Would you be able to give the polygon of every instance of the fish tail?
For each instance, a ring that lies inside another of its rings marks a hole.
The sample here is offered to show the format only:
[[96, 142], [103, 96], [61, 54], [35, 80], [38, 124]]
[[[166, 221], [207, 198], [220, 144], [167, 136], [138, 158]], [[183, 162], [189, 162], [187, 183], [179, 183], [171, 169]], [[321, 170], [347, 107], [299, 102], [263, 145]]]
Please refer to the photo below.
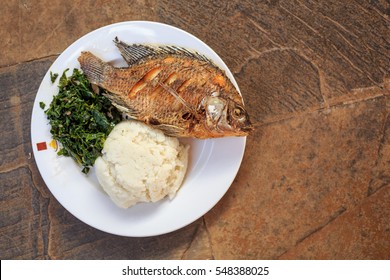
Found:
[[106, 78], [105, 72], [110, 65], [109, 65], [94, 55], [90, 52], [82, 52], [78, 59], [80, 66], [84, 73], [88, 78], [91, 83], [96, 84], [100, 86], [103, 86], [105, 82], [105, 76]]

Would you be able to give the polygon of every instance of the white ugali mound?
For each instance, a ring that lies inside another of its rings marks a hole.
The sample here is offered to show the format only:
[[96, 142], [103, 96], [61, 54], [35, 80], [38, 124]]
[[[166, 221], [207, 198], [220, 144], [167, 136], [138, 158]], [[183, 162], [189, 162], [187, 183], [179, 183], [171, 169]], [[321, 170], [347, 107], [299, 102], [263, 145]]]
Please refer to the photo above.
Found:
[[95, 167], [98, 180], [105, 191], [117, 205], [123, 208], [127, 208], [139, 202], [155, 202], [162, 199], [167, 196], [172, 199], [182, 184], [186, 172], [188, 161], [188, 154], [189, 146], [181, 144], [176, 138], [165, 136], [160, 130], [154, 129], [138, 121], [123, 121], [116, 125], [107, 138], [102, 152], [102, 156], [95, 161]]

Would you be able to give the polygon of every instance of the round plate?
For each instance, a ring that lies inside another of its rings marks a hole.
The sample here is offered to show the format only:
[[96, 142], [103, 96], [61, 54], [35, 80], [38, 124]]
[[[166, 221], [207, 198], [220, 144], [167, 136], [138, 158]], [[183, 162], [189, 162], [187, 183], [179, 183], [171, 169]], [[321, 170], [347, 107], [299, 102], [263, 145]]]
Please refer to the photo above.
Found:
[[77, 59], [81, 52], [85, 50], [91, 51], [99, 57], [118, 66], [124, 66], [124, 62], [114, 44], [113, 39], [117, 36], [122, 40], [128, 43], [151, 43], [177, 45], [197, 51], [212, 59], [220, 68], [224, 69], [234, 85], [238, 88], [233, 76], [225, 64], [217, 54], [203, 42], [187, 32], [168, 25], [152, 22], [137, 21], [133, 22], [125, 22], [109, 25], [96, 30], [80, 38], [66, 49], [56, 60], [45, 75], [37, 93], [32, 113], [31, 133], [34, 156], [40, 172], [49, 189], [58, 201], [73, 215], [90, 226], [109, 233], [124, 236], [141, 237], [158, 235], [170, 232], [186, 226], [206, 213], [219, 201], [229, 188], [238, 171], [244, 153], [246, 137], [232, 137], [206, 140], [186, 139], [180, 140], [191, 145], [188, 170], [184, 181], [175, 198], [171, 200], [167, 198], [155, 203], [140, 203], [128, 209], [122, 209], [116, 206], [102, 189], [98, 183], [93, 167], [88, 175], [84, 175], [78, 165], [70, 158], [57, 156], [55, 149], [50, 146], [51, 139], [50, 126], [43, 110], [39, 106], [39, 102], [44, 102], [47, 108], [53, 97], [58, 91], [57, 83], [52, 84], [50, 80], [50, 72], [61, 74], [66, 68], [70, 68], [69, 75], [74, 68], [80, 68]]

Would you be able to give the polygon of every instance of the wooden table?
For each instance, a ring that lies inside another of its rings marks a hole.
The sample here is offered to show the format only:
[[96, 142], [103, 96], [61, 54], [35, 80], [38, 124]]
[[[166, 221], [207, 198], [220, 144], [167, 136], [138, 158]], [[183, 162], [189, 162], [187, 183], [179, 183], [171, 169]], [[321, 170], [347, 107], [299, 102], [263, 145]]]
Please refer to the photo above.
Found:
[[[0, 6], [0, 52], [1, 128], [0, 213], [0, 259], [390, 259], [390, 22], [388, 1], [308, 1], [210, 1], [123, 1], [22, 1], [10, 0]], [[210, 212], [187, 227], [162, 236], [143, 238], [119, 237], [99, 231], [81, 222], [61, 206], [50, 192], [39, 174], [32, 152], [30, 129], [32, 105], [39, 85], [44, 75], [57, 56], [69, 45], [83, 35], [99, 27], [118, 21], [147, 20], [171, 24], [192, 33], [213, 48], [227, 64], [236, 78], [251, 116], [257, 123], [257, 130], [248, 137], [245, 155], [237, 176], [227, 194]]]

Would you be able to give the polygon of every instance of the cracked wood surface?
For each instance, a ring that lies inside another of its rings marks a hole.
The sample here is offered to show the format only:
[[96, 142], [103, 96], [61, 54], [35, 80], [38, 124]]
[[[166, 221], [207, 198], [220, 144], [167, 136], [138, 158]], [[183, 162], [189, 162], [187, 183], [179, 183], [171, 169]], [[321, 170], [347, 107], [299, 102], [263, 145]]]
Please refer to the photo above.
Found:
[[[143, 0], [135, 1], [20, 1], [12, 0], [1, 4], [0, 79], [0, 126], [2, 133], [0, 149], [0, 259], [390, 259], [390, 53], [389, 49], [390, 23], [388, 1], [312, 1], [308, 0], [280, 1], [170, 1]], [[30, 126], [33, 101], [42, 78], [59, 53], [81, 36], [101, 26], [125, 20], [152, 20], [174, 25], [195, 35], [212, 47], [232, 70], [257, 129], [248, 137], [246, 151], [240, 170], [229, 191], [211, 211], [185, 228], [161, 236], [145, 238], [129, 238], [114, 236], [97, 230], [82, 223], [61, 206], [51, 194], [40, 176], [32, 154]]]

